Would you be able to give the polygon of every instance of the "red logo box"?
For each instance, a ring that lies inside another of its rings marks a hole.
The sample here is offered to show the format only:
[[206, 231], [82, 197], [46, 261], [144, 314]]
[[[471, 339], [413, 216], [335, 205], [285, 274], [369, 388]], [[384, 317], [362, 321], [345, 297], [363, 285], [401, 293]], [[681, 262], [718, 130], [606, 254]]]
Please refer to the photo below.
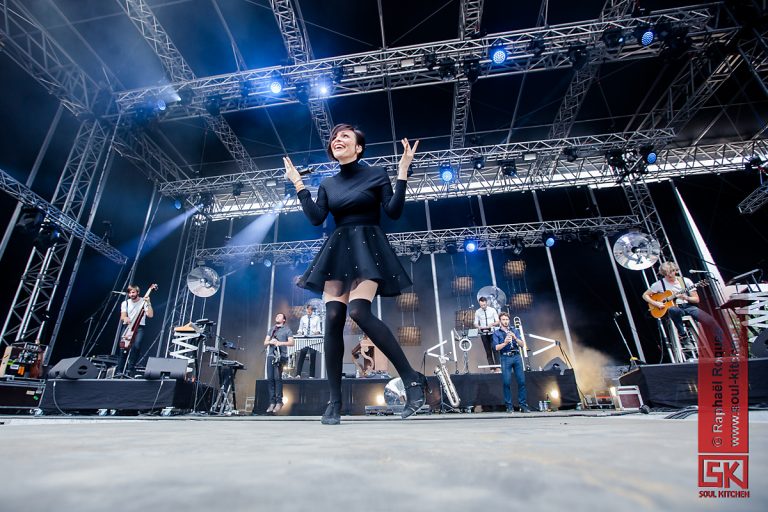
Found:
[[748, 455], [699, 455], [699, 487], [710, 487], [730, 489], [732, 483], [737, 487], [744, 489], [748, 488]]

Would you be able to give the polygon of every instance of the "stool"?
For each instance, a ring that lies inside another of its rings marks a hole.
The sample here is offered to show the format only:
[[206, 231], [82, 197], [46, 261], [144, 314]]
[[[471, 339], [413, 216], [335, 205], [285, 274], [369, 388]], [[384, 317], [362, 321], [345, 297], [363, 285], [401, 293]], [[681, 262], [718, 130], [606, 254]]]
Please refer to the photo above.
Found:
[[699, 356], [699, 347], [700, 333], [696, 322], [691, 315], [686, 315], [681, 318], [686, 330], [682, 333], [678, 332], [673, 322], [670, 321], [671, 329], [675, 335], [674, 339], [676, 339], [675, 352], [679, 363], [694, 360], [698, 360]]

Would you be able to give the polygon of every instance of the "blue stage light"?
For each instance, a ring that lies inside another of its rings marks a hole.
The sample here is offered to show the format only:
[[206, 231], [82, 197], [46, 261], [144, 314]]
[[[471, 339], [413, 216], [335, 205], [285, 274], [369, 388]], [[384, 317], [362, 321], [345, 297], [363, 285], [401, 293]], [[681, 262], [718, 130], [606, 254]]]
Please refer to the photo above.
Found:
[[273, 72], [270, 78], [269, 87], [272, 94], [276, 95], [281, 93], [284, 86], [284, 82], [281, 75], [277, 72]]
[[506, 61], [508, 57], [508, 53], [506, 48], [502, 44], [498, 44], [492, 46], [489, 50], [489, 58], [494, 65], [498, 65], [502, 64]]
[[155, 108], [159, 111], [165, 111], [167, 107], [165, 100], [161, 99], [157, 99], [155, 103]]
[[451, 164], [446, 162], [439, 165], [439, 173], [441, 180], [445, 183], [449, 183], [455, 180], [455, 172]]
[[640, 41], [643, 46], [648, 46], [653, 43], [654, 39], [655, 36], [653, 31], [649, 29], [642, 33], [641, 39]]
[[550, 248], [554, 246], [556, 241], [554, 234], [549, 232], [546, 232], [542, 234], [542, 241], [546, 247]]
[[657, 154], [653, 151], [652, 151], [648, 153], [646, 157], [646, 161], [648, 164], [652, 164], [656, 163], [657, 159]]
[[175, 198], [174, 201], [174, 208], [177, 210], [181, 210], [183, 206], [181, 199], [177, 198]]
[[464, 242], [464, 249], [467, 253], [471, 253], [475, 252], [478, 248], [478, 243], [475, 239], [467, 238]]

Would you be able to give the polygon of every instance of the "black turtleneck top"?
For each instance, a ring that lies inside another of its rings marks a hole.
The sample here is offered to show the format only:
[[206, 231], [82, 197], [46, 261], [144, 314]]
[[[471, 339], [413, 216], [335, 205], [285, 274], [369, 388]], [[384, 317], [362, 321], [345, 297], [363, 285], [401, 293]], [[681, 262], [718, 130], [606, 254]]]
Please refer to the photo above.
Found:
[[324, 179], [318, 188], [317, 200], [313, 201], [310, 193], [306, 188], [299, 192], [298, 196], [305, 214], [314, 226], [322, 224], [330, 211], [337, 226], [362, 225], [378, 225], [380, 220], [380, 204], [391, 219], [398, 219], [402, 213], [405, 200], [406, 180], [397, 180], [394, 191], [386, 171], [381, 167], [372, 167], [358, 160], [354, 162], [340, 166], [340, 171], [335, 175]]

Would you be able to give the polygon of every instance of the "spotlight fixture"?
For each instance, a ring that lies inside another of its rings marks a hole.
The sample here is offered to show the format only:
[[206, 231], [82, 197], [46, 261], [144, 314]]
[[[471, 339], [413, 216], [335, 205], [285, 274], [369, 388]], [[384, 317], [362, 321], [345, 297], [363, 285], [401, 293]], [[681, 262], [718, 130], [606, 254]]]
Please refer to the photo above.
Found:
[[456, 254], [458, 251], [458, 244], [453, 240], [447, 240], [444, 245], [446, 253], [451, 254]]
[[483, 156], [482, 155], [479, 155], [472, 157], [472, 167], [476, 170], [480, 170], [484, 168], [485, 164], [485, 160]]
[[465, 252], [469, 253], [473, 253], [477, 251], [479, 245], [478, 241], [473, 238], [466, 238], [463, 245]]
[[528, 51], [534, 55], [535, 57], [539, 57], [544, 51], [546, 47], [544, 40], [541, 36], [537, 36], [531, 40], [528, 46]]
[[208, 97], [206, 101], [204, 106], [206, 111], [212, 116], [217, 117], [221, 112], [221, 97], [217, 94]]
[[567, 162], [574, 162], [576, 161], [578, 156], [576, 148], [571, 147], [567, 147], [563, 149], [562, 153], [565, 158]]
[[466, 78], [469, 83], [473, 83], [477, 81], [480, 75], [481, 69], [479, 60], [475, 58], [463, 60], [462, 66], [462, 70]]
[[654, 150], [652, 146], [644, 146], [640, 148], [640, 153], [645, 163], [651, 165], [656, 163], [658, 156]]
[[45, 213], [36, 207], [30, 206], [25, 206], [21, 208], [15, 227], [21, 232], [28, 235], [34, 234], [38, 232], [45, 219]]
[[437, 241], [433, 239], [430, 239], [426, 241], [427, 252], [431, 254], [433, 254], [437, 252]]
[[174, 198], [174, 202], [173, 204], [175, 209], [178, 210], [182, 210], [183, 206], [183, 202], [181, 199], [181, 198], [176, 197], [178, 198]]
[[295, 87], [295, 94], [298, 101], [303, 104], [307, 104], [309, 101], [309, 85], [305, 82], [298, 82]]
[[47, 250], [61, 241], [61, 231], [59, 227], [48, 221], [44, 221], [40, 229], [33, 242], [35, 247], [42, 252]]
[[554, 233], [550, 232], [543, 232], [541, 238], [544, 245], [549, 248], [553, 247], [555, 245], [556, 239]]
[[437, 64], [437, 57], [435, 53], [428, 53], [424, 55], [424, 64], [427, 69], [427, 70], [432, 71], [435, 67]]
[[247, 79], [240, 82], [240, 94], [243, 99], [247, 99], [253, 91], [253, 83]]
[[456, 178], [456, 174], [454, 169], [449, 162], [445, 162], [439, 165], [439, 174], [440, 178], [443, 182], [447, 184], [453, 182]]
[[454, 60], [446, 57], [440, 61], [438, 72], [439, 77], [444, 81], [449, 81], [453, 79], [456, 75], [456, 64]]
[[537, 158], [537, 154], [534, 152], [525, 152], [527, 153], [523, 153], [522, 157], [524, 162], [535, 161]]
[[634, 35], [637, 40], [642, 46], [646, 47], [652, 44], [655, 38], [655, 34], [648, 24], [643, 24], [636, 27], [634, 31]]
[[267, 255], [269, 256], [265, 256], [262, 262], [264, 266], [268, 268], [272, 267], [273, 263], [271, 256]]
[[616, 27], [606, 28], [603, 33], [601, 37], [607, 49], [614, 49], [619, 48], [624, 45], [625, 41], [625, 37], [623, 29]]
[[273, 71], [270, 76], [269, 85], [269, 89], [271, 93], [276, 95], [282, 93], [284, 86], [284, 81], [281, 74], [277, 71]]
[[508, 160], [506, 161], [502, 161], [500, 164], [501, 171], [504, 176], [511, 177], [517, 177], [517, 171], [516, 164], [515, 160]]
[[167, 104], [165, 100], [161, 98], [157, 99], [153, 101], [153, 106], [156, 111], [160, 112], [164, 112], [167, 108]]
[[611, 149], [606, 154], [606, 160], [608, 165], [615, 170], [625, 170], [627, 167], [627, 163], [624, 157], [624, 149]]
[[508, 56], [508, 52], [505, 46], [501, 43], [496, 43], [490, 47], [489, 52], [489, 58], [493, 65], [500, 65], [506, 62]]
[[191, 104], [194, 98], [194, 91], [190, 88], [184, 87], [178, 91], [179, 101], [182, 106], [187, 106]]
[[318, 96], [322, 97], [326, 97], [330, 95], [333, 89], [333, 85], [330, 79], [326, 77], [320, 77], [317, 81], [315, 85], [315, 91]]
[[749, 172], [756, 170], [760, 170], [762, 165], [764, 162], [762, 158], [758, 156], [754, 156], [744, 163], [744, 171]]
[[520, 256], [522, 253], [524, 249], [524, 245], [523, 241], [518, 239], [514, 243], [513, 247], [512, 248], [512, 254], [515, 256]]
[[588, 60], [589, 54], [586, 45], [581, 44], [579, 45], [573, 45], [568, 49], [567, 54], [567, 59], [571, 62], [572, 66], [575, 70], [579, 70], [583, 68], [586, 64]]
[[410, 257], [410, 261], [415, 263], [419, 260], [422, 254], [421, 244], [414, 244], [409, 247], [411, 252]]
[[233, 184], [232, 197], [237, 197], [241, 195], [244, 186], [242, 182], [237, 182]]
[[335, 66], [332, 70], [332, 82], [335, 84], [340, 84], [342, 81], [344, 77], [344, 70], [342, 66]]

